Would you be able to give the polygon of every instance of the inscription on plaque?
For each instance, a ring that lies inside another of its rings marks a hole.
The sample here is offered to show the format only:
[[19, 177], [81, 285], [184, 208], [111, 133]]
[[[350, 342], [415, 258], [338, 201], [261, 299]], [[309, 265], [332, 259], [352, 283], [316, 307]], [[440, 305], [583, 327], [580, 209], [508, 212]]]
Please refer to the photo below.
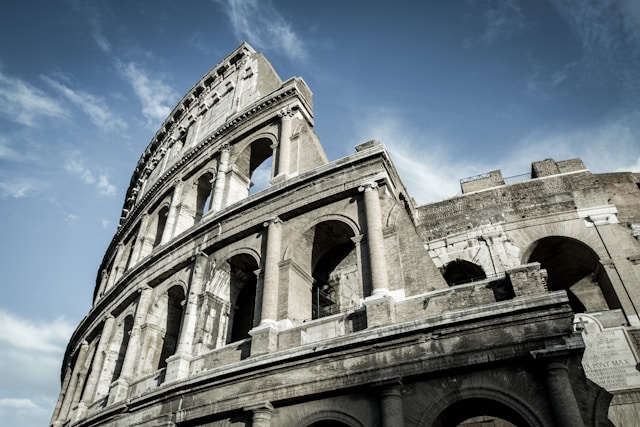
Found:
[[629, 343], [625, 330], [620, 328], [603, 329], [598, 322], [588, 315], [576, 315], [576, 324], [581, 326], [582, 334], [586, 348], [583, 356], [582, 363], [585, 373], [588, 378], [608, 391], [617, 391], [640, 387], [640, 373], [636, 368], [638, 363]]

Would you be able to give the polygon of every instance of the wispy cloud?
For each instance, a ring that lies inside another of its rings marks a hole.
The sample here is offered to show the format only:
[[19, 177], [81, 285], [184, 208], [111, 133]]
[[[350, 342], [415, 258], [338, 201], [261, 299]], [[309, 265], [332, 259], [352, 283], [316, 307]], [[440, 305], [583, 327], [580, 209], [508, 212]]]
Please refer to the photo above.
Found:
[[117, 65], [121, 73], [130, 84], [142, 105], [142, 113], [147, 120], [149, 126], [153, 127], [157, 126], [169, 115], [179, 98], [178, 93], [162, 79], [143, 69], [134, 63], [124, 63], [118, 62]]
[[631, 171], [640, 172], [640, 112], [621, 115], [585, 127], [550, 130], [534, 130], [523, 136], [518, 143], [513, 144], [504, 150], [499, 160], [478, 158], [460, 159], [446, 148], [456, 143], [448, 136], [428, 133], [403, 119], [401, 115], [387, 110], [378, 109], [360, 117], [356, 129], [356, 136], [360, 142], [374, 138], [385, 145], [411, 196], [419, 203], [426, 203], [452, 197], [459, 193], [459, 179], [500, 169], [505, 177], [516, 175], [529, 171], [531, 162], [551, 158], [563, 160], [579, 157], [593, 173], [620, 171]]
[[8, 180], [4, 180], [0, 177], [0, 198], [13, 198], [18, 199], [30, 196], [39, 193], [47, 184], [37, 180], [31, 179], [26, 179], [12, 178]]
[[17, 162], [23, 160], [24, 156], [12, 147], [12, 143], [6, 138], [0, 135], [0, 160], [6, 160], [13, 161]]
[[59, 318], [47, 321], [33, 320], [17, 316], [0, 307], [0, 345], [3, 350], [0, 354], [0, 376], [3, 380], [3, 396], [0, 400], [0, 412], [3, 422], [16, 422], [8, 425], [33, 425], [30, 418], [41, 418], [52, 411], [60, 385], [60, 366], [66, 344], [73, 330], [73, 325], [65, 319]]
[[75, 158], [68, 158], [63, 167], [68, 172], [80, 178], [86, 185], [94, 185], [101, 194], [112, 196], [116, 194], [116, 187], [110, 183], [106, 175], [102, 174], [97, 175], [88, 168], [85, 165], [83, 161]]
[[74, 90], [62, 83], [46, 76], [40, 77], [54, 89], [58, 91], [88, 116], [91, 121], [94, 125], [106, 132], [123, 130], [127, 128], [127, 123], [110, 110], [103, 99], [83, 91]]
[[36, 87], [21, 79], [12, 77], [0, 72], [0, 113], [10, 120], [31, 127], [37, 126], [39, 119], [43, 117], [58, 118], [65, 118], [69, 117], [68, 111], [55, 99]]
[[483, 26], [481, 35], [476, 38], [466, 40], [465, 45], [469, 47], [477, 43], [488, 45], [500, 39], [510, 39], [515, 36], [520, 34], [526, 29], [526, 21], [518, 0], [471, 0], [467, 2], [479, 12]]
[[411, 196], [419, 203], [431, 202], [451, 197], [457, 194], [459, 190], [459, 179], [468, 176], [474, 175], [484, 171], [481, 166], [468, 162], [454, 160], [445, 148], [448, 144], [440, 135], [429, 133], [412, 125], [403, 119], [401, 115], [389, 110], [377, 109], [359, 117], [356, 130], [356, 137], [359, 143], [373, 138], [384, 144], [391, 156], [392, 160], [398, 169], [401, 177]]
[[273, 5], [270, 0], [215, 0], [225, 7], [228, 14], [235, 33], [238, 38], [246, 40], [257, 48], [265, 50], [279, 50], [295, 61], [306, 61], [308, 54], [302, 38], [293, 30], [292, 25]]
[[630, 91], [636, 102], [640, 97], [640, 83], [637, 78], [640, 67], [640, 3], [636, 0], [582, 0], [576, 1], [552, 0], [553, 4], [570, 26], [582, 46], [586, 64], [596, 79], [601, 79], [603, 73], [609, 80], [614, 80], [623, 85], [624, 90]]

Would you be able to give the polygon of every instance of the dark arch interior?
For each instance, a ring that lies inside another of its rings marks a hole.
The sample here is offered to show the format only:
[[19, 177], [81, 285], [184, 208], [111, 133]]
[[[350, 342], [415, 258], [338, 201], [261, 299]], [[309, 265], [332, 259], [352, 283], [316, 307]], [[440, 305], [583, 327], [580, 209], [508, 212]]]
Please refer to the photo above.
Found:
[[486, 275], [483, 269], [478, 265], [465, 260], [458, 259], [447, 264], [443, 275], [446, 281], [451, 287], [459, 284], [485, 279]]
[[519, 413], [510, 407], [502, 403], [490, 399], [482, 398], [472, 398], [459, 401], [453, 404], [443, 411], [437, 418], [433, 424], [433, 427], [477, 427], [481, 426], [510, 427], [514, 426], [521, 427], [529, 427], [530, 425]]
[[194, 219], [196, 223], [200, 222], [205, 213], [208, 212], [211, 207], [211, 201], [213, 176], [211, 172], [207, 172], [198, 179], [197, 185], [196, 208], [196, 214]]
[[354, 234], [350, 227], [339, 221], [332, 220], [317, 224], [314, 229], [312, 257], [311, 261], [313, 282], [312, 291], [312, 318], [317, 318], [332, 314], [339, 310], [339, 302], [340, 284], [331, 280], [331, 275], [341, 265], [355, 263], [355, 243], [351, 240]]
[[167, 291], [167, 316], [166, 320], [165, 331], [158, 369], [166, 367], [167, 365], [166, 359], [175, 353], [177, 349], [177, 345], [183, 314], [183, 305], [185, 298], [184, 289], [180, 286], [174, 286]]
[[231, 291], [231, 306], [230, 327], [227, 342], [229, 343], [242, 340], [249, 337], [249, 332], [253, 327], [255, 315], [255, 301], [257, 278], [255, 272], [258, 268], [257, 262], [250, 255], [243, 254], [232, 257], [229, 261], [230, 269]]
[[308, 426], [309, 427], [349, 427], [348, 425], [342, 422], [333, 420], [322, 420], [313, 423]]
[[604, 310], [620, 307], [606, 272], [600, 266], [599, 259], [596, 253], [586, 245], [574, 239], [558, 236], [551, 236], [538, 240], [527, 262], [540, 262], [541, 268], [547, 271], [547, 285], [550, 291], [566, 289], [573, 312], [584, 312]]

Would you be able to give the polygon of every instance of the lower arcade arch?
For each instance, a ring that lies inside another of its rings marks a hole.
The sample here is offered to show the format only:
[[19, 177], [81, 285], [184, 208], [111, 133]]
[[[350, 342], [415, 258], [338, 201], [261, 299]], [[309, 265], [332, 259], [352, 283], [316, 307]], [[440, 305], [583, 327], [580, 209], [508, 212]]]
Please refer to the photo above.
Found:
[[524, 416], [507, 404], [489, 398], [475, 397], [460, 400], [451, 405], [439, 414], [433, 423], [431, 427], [479, 427], [483, 426], [504, 427], [533, 427], [531, 423], [526, 420]]
[[456, 259], [456, 260], [449, 262], [444, 269], [443, 277], [449, 286], [453, 286], [485, 279], [487, 277], [486, 274], [481, 266], [471, 262], [461, 259]]
[[530, 254], [524, 261], [528, 263], [537, 262], [541, 263], [541, 268], [547, 270], [547, 286], [550, 291], [563, 290], [567, 291], [569, 302], [574, 312], [578, 313], [600, 311], [611, 309], [620, 308], [620, 304], [607, 273], [602, 266], [598, 255], [587, 245], [573, 238], [561, 236], [549, 236], [535, 241], [526, 253]]
[[305, 263], [310, 266], [312, 279], [311, 294], [311, 319], [324, 317], [358, 304], [363, 295], [358, 279], [358, 265], [355, 245], [353, 241], [354, 231], [346, 224], [337, 220], [327, 220], [317, 224], [304, 234], [304, 240], [312, 242], [310, 257]]
[[256, 316], [255, 317], [257, 279], [256, 272], [258, 269], [258, 265], [255, 259], [251, 256], [247, 254], [239, 254], [232, 257], [228, 260], [229, 270], [229, 292], [230, 304], [228, 329], [226, 342], [230, 343], [248, 338], [250, 330], [254, 327]]

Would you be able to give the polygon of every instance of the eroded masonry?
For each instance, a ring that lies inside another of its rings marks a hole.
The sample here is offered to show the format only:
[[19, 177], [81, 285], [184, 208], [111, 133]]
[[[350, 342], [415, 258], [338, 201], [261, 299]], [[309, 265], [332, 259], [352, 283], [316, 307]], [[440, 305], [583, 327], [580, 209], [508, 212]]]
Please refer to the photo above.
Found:
[[[499, 170], [461, 181], [462, 194], [441, 202], [418, 207], [407, 192], [384, 146], [372, 140], [356, 147], [352, 155], [329, 163], [315, 133], [311, 92], [300, 77], [282, 81], [263, 56], [244, 43], [207, 74], [180, 101], [144, 151], [131, 178], [117, 231], [101, 262], [92, 307], [71, 338], [63, 361], [61, 391], [51, 422], [52, 426], [127, 426], [380, 427], [513, 425], [530, 427], [632, 425], [640, 418], [640, 374], [637, 369], [640, 337], [640, 173], [593, 174], [578, 160], [533, 162], [530, 176], [505, 180]], [[269, 183], [262, 189], [252, 185], [258, 171], [269, 173]]]

